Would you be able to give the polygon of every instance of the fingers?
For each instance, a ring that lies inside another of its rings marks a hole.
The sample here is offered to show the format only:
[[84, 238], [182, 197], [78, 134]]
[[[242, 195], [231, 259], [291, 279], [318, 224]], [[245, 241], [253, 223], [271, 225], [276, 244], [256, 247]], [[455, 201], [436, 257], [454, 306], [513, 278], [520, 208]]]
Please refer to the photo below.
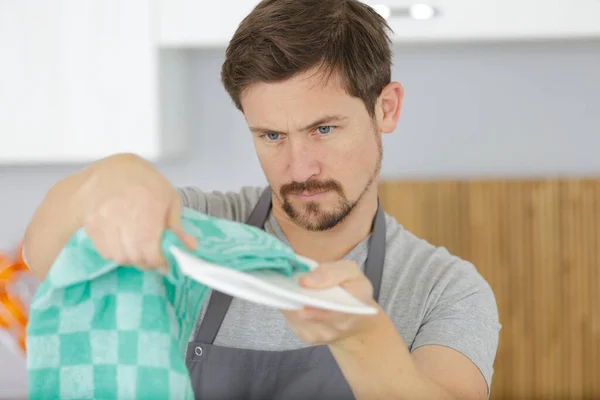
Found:
[[167, 222], [167, 228], [170, 229], [189, 250], [194, 250], [197, 245], [196, 239], [193, 237], [185, 233], [182, 227], [181, 219], [182, 209], [181, 200], [177, 195], [173, 201], [170, 210]]
[[343, 289], [357, 298], [369, 302], [373, 300], [373, 286], [368, 278], [364, 277], [364, 279], [352, 279], [342, 283], [341, 285]]
[[117, 239], [118, 235], [116, 231], [110, 232], [106, 229], [101, 229], [97, 226], [92, 224], [87, 224], [84, 228], [87, 234], [92, 241], [97, 252], [103, 259], [115, 262], [119, 264], [125, 264], [127, 260], [125, 252]]
[[302, 277], [299, 283], [308, 288], [317, 289], [321, 289], [342, 284], [344, 282], [364, 276], [356, 264], [351, 261], [343, 260], [337, 262], [320, 264], [318, 268]]
[[137, 157], [113, 158], [95, 169], [86, 187], [88, 191], [84, 211], [83, 226], [98, 252], [104, 259], [116, 262], [120, 265], [132, 265], [142, 269], [151, 269], [168, 265], [162, 253], [162, 239], [165, 229], [171, 229], [186, 247], [193, 249], [196, 245], [195, 239], [185, 233], [181, 226], [182, 204], [180, 196], [167, 179], [148, 163]]
[[190, 250], [194, 250], [197, 246], [197, 242], [195, 238], [185, 233], [181, 227], [178, 227], [174, 228], [170, 228], [184, 245]]
[[156, 198], [142, 201], [137, 198], [118, 199], [108, 202], [95, 212], [86, 217], [84, 228], [101, 256], [120, 265], [132, 265], [142, 270], [159, 269], [164, 273], [168, 271], [168, 264], [162, 253], [161, 241], [167, 220], [173, 226], [173, 230], [184, 244], [189, 248], [195, 248], [195, 240], [183, 232], [181, 225], [181, 207], [171, 210], [169, 203]]
[[162, 233], [157, 229], [152, 229], [146, 232], [142, 232], [136, 229], [128, 229], [123, 225], [119, 229], [120, 236], [118, 237], [126, 250], [129, 263], [141, 269], [164, 269], [167, 263], [162, 254], [160, 243]]
[[333, 314], [331, 311], [325, 310], [309, 307], [305, 307], [297, 312], [298, 318], [307, 321], [323, 322], [331, 319]]

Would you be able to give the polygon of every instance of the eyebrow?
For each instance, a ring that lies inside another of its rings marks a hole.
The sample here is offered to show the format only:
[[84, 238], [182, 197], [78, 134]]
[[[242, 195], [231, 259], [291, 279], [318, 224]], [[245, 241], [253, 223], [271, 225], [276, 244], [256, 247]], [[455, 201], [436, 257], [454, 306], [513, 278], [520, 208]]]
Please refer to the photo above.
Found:
[[[338, 115], [332, 115], [328, 116], [324, 116], [300, 129], [303, 131], [307, 131], [329, 123], [336, 122], [340, 122], [345, 120], [349, 117]], [[286, 134], [288, 133], [262, 127], [255, 127], [251, 126], [250, 131], [257, 133], [271, 133]]]

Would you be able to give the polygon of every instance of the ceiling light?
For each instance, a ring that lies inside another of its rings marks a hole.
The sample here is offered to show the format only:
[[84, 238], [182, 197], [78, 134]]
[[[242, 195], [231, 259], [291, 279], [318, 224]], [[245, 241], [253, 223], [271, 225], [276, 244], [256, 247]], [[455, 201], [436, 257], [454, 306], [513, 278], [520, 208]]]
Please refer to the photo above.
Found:
[[410, 16], [414, 19], [421, 20], [425, 20], [433, 18], [435, 16], [436, 12], [435, 8], [429, 5], [425, 4], [415, 4], [409, 7], [409, 12]]
[[398, 6], [391, 6], [383, 4], [373, 4], [373, 2], [366, 0], [360, 0], [364, 3], [367, 4], [371, 7], [386, 20], [393, 18], [409, 18], [417, 20], [430, 20], [440, 15], [439, 10], [429, 4], [417, 3], [410, 6], [406, 6], [402, 7]]
[[389, 6], [385, 5], [377, 4], [379, 5], [372, 5], [372, 8], [378, 13], [385, 19], [387, 20], [390, 16], [391, 14], [391, 9]]

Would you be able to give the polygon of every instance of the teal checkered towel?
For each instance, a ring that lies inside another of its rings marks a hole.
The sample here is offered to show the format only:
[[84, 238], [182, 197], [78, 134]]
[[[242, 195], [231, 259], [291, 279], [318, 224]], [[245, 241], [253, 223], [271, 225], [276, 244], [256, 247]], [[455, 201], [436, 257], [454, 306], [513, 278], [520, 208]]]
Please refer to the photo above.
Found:
[[197, 239], [198, 247], [191, 253], [171, 231], [165, 231], [162, 240], [162, 248], [170, 267], [167, 277], [155, 271], [141, 271], [130, 266], [119, 266], [100, 257], [84, 230], [79, 230], [62, 250], [36, 294], [32, 303], [27, 331], [27, 363], [30, 399], [193, 399], [193, 392], [184, 359], [186, 345], [209, 288], [182, 274], [168, 249], [173, 245], [209, 262], [239, 270], [272, 269], [288, 276], [297, 270], [308, 271], [308, 267], [298, 259], [292, 249], [274, 237], [257, 228], [231, 221], [208, 216], [189, 209], [183, 209], [182, 220], [184, 231]]

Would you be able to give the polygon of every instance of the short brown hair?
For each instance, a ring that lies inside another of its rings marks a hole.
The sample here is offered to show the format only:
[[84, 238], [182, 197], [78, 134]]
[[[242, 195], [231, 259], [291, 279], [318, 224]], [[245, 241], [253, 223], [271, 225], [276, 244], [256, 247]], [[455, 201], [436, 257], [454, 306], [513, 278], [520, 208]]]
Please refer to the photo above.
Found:
[[261, 82], [279, 82], [316, 67], [328, 77], [334, 72], [338, 72], [347, 93], [352, 96], [362, 99], [369, 113], [373, 116], [376, 100], [391, 79], [392, 56], [389, 24], [374, 9], [358, 0], [262, 0], [240, 24], [228, 46], [221, 74], [222, 83], [238, 109], [242, 110], [240, 99], [242, 91], [250, 84]]

